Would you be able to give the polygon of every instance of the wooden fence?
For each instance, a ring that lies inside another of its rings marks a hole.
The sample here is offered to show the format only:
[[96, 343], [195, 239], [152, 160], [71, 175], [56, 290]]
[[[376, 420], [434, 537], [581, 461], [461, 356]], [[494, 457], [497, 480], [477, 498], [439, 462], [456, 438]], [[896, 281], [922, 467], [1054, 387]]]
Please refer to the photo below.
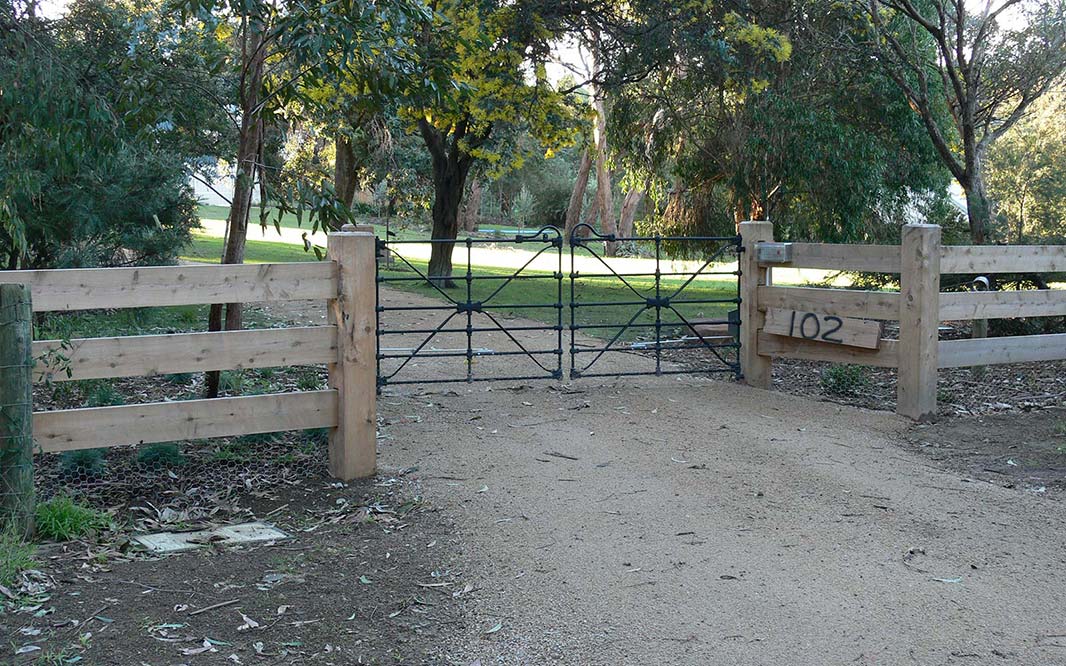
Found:
[[[973, 274], [1066, 272], [1066, 246], [943, 246], [938, 225], [907, 225], [903, 227], [900, 246], [773, 243], [773, 228], [769, 222], [741, 223], [743, 243], [741, 289], [742, 305], [742, 364], [746, 383], [768, 389], [773, 356], [897, 368], [897, 412], [919, 420], [936, 414], [937, 369], [944, 368], [1066, 359], [1066, 334], [1039, 335], [939, 341], [939, 322], [998, 318], [1066, 315], [1066, 290], [940, 292], [941, 274]], [[900, 291], [893, 292], [777, 286], [772, 283], [772, 267], [804, 268], [900, 274]], [[854, 331], [871, 320], [899, 322], [899, 339], [877, 339], [872, 346], [855, 346], [842, 337], [843, 331]], [[767, 326], [768, 312], [772, 318], [791, 312], [791, 327]], [[797, 313], [801, 322], [813, 316], [807, 329], [795, 327]], [[841, 331], [827, 338], [825, 330]]]
[[[34, 445], [46, 453], [92, 448], [330, 427], [329, 454], [331, 474], [344, 480], [372, 475], [376, 465], [375, 292], [375, 238], [365, 231], [345, 231], [329, 235], [328, 262], [22, 271], [0, 272], [0, 282], [28, 285], [34, 312], [322, 299], [328, 301], [329, 323], [323, 326], [177, 334], [34, 341], [33, 358], [65, 357], [64, 370], [50, 374], [53, 381], [81, 380], [328, 363], [330, 384], [327, 390], [36, 412], [32, 416]], [[38, 360], [34, 371], [38, 381], [50, 369]]]

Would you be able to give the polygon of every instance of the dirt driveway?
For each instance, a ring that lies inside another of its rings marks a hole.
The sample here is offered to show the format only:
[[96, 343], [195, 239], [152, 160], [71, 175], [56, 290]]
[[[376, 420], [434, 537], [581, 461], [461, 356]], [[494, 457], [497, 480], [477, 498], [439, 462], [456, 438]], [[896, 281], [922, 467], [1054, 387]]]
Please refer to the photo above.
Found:
[[389, 388], [380, 399], [382, 468], [389, 470], [414, 468], [423, 493], [453, 518], [475, 592], [470, 597], [471, 629], [454, 640], [457, 663], [542, 664], [1066, 664], [1066, 587], [1061, 576], [1066, 550], [1063, 507], [1057, 495], [1010, 490], [947, 471], [898, 446], [910, 423], [889, 414], [850, 408], [688, 376], [680, 377]]
[[[0, 618], [10, 646], [41, 645], [15, 663], [160, 664], [438, 664], [442, 666], [684, 664], [793, 666], [851, 664], [1066, 664], [1066, 587], [1061, 574], [1066, 556], [1063, 504], [1058, 486], [1005, 488], [973, 471], [986, 463], [950, 466], [921, 451], [943, 450], [949, 434], [930, 428], [916, 437], [913, 425], [892, 415], [752, 389], [728, 381], [684, 376], [391, 386], [379, 398], [380, 478], [347, 486], [312, 476], [244, 494], [239, 517], [274, 521], [295, 539], [242, 549], [208, 549], [160, 559], [127, 561], [124, 545], [58, 544], [39, 554], [58, 584], [48, 600]], [[425, 359], [407, 365], [403, 378], [462, 376], [462, 361]], [[321, 304], [263, 310], [281, 324], [319, 323], [325, 316]], [[479, 360], [478, 374], [534, 372], [517, 355]], [[600, 370], [650, 368], [649, 359], [625, 352], [597, 363]], [[426, 329], [447, 312], [408, 309], [398, 324]], [[505, 350], [515, 343], [499, 332], [482, 334], [474, 346]], [[465, 338], [443, 335], [426, 346], [438, 350], [465, 348]], [[394, 305], [426, 304], [422, 297], [384, 291]], [[544, 331], [515, 333], [529, 349], [543, 340]], [[419, 336], [404, 335], [387, 343], [398, 349], [419, 345]]]

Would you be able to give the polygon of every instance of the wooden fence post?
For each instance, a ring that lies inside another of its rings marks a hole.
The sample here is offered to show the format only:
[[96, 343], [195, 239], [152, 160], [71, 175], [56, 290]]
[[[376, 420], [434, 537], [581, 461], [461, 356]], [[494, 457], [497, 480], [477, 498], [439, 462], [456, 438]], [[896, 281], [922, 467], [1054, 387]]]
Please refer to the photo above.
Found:
[[767, 285], [770, 277], [769, 269], [759, 265], [756, 249], [757, 242], [773, 242], [773, 224], [767, 221], [746, 221], [739, 224], [743, 251], [739, 254], [740, 282], [740, 356], [742, 373], [746, 384], [765, 389], [770, 388], [771, 380], [772, 358], [758, 355], [757, 342], [758, 331], [764, 326], [765, 314], [759, 311], [757, 296], [759, 286]]
[[30, 288], [20, 284], [0, 284], [0, 527], [13, 530], [20, 536], [29, 537], [33, 534], [35, 506], [33, 480], [32, 386], [32, 313]]
[[897, 413], [918, 420], [935, 417], [937, 405], [938, 349], [941, 230], [938, 225], [908, 224], [903, 227], [901, 247], [901, 276], [899, 364], [897, 386]]
[[332, 476], [345, 481], [374, 475], [376, 467], [376, 240], [372, 232], [344, 230], [329, 234], [327, 256], [339, 266], [339, 283], [337, 297], [329, 302], [329, 321], [338, 327], [338, 358], [329, 368], [330, 384], [338, 393], [338, 426], [331, 431], [329, 443], [329, 465]]

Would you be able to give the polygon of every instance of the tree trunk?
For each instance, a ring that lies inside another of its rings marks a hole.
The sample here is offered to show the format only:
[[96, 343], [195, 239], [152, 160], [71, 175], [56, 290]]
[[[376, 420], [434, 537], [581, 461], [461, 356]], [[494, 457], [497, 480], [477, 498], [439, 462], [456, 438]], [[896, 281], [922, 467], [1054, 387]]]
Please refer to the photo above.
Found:
[[620, 214], [618, 232], [620, 237], [632, 237], [634, 234], [634, 227], [636, 212], [644, 196], [644, 190], [631, 190], [626, 196], [623, 202]]
[[439, 286], [454, 288], [455, 284], [451, 279], [453, 272], [452, 256], [459, 228], [458, 217], [462, 197], [465, 174], [450, 170], [439, 180], [435, 177], [435, 195], [432, 213], [432, 237], [436, 242], [432, 245], [428, 271], [429, 278]]
[[991, 227], [991, 201], [987, 193], [980, 167], [975, 164], [971, 171], [971, 175], [968, 183], [961, 183], [965, 191], [967, 200], [967, 212], [971, 238], [974, 244], [981, 245], [987, 242], [988, 233]]
[[470, 191], [466, 202], [463, 206], [460, 218], [460, 223], [463, 230], [468, 233], [477, 232], [479, 221], [479, 212], [482, 195], [482, 186], [479, 180], [475, 179], [471, 181]]
[[586, 148], [582, 153], [575, 183], [569, 201], [564, 224], [564, 234], [568, 239], [572, 233], [574, 228], [579, 223], [584, 199], [592, 164], [592, 157], [590, 151]]
[[[428, 273], [431, 282], [439, 286], [454, 287], [452, 279], [452, 255], [459, 228], [459, 215], [466, 179], [474, 159], [463, 146], [467, 136], [467, 121], [461, 121], [451, 129], [450, 147], [444, 133], [424, 119], [419, 119], [418, 124], [421, 135], [430, 153], [434, 188], [434, 201], [432, 209], [432, 239], [439, 241], [432, 244]], [[492, 129], [488, 128], [482, 136], [473, 136], [469, 142], [469, 146], [481, 146]]]
[[[606, 113], [603, 88], [596, 83], [592, 83], [593, 105], [596, 115], [594, 132], [596, 155], [597, 194], [600, 218], [600, 233], [604, 235], [615, 235], [617, 231], [617, 224], [615, 219], [610, 174], [607, 165]], [[594, 35], [591, 49], [594, 72], [600, 72], [598, 35]], [[615, 256], [617, 249], [617, 242], [606, 242], [605, 250], [606, 256]]]
[[354, 151], [350, 141], [343, 133], [337, 132], [335, 143], [336, 149], [334, 187], [337, 198], [350, 209], [354, 201], [356, 186], [356, 163]]
[[[263, 33], [250, 22], [249, 30], [253, 30], [245, 51], [251, 58], [244, 69], [247, 73], [241, 83], [241, 123], [237, 159], [237, 169], [221, 264], [241, 264], [244, 260], [248, 224], [258, 168], [262, 131], [262, 121], [257, 110], [261, 92], [266, 49], [262, 48]], [[242, 325], [242, 303], [230, 303], [225, 305], [225, 330], [239, 330]], [[223, 330], [223, 305], [215, 304], [210, 307], [208, 330], [213, 332]], [[206, 374], [206, 393], [208, 397], [217, 397], [219, 388], [219, 371], [213, 371]]]

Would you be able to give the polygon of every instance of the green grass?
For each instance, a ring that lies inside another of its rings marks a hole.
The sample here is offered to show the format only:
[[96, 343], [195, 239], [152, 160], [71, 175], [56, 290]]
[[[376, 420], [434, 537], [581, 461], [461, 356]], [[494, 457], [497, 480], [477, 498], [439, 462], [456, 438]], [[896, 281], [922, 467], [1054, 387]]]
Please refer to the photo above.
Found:
[[26, 542], [11, 529], [5, 529], [0, 534], [0, 584], [6, 587], [12, 585], [21, 571], [37, 566], [34, 560], [35, 550], [35, 545]]
[[[558, 299], [557, 283], [545, 272], [523, 271], [522, 276], [537, 276], [537, 279], [517, 279], [505, 282], [514, 272], [508, 269], [478, 268], [474, 275], [497, 277], [501, 279], [475, 280], [471, 283], [470, 298], [475, 301], [483, 301], [489, 314], [527, 318], [551, 324], [558, 323], [559, 310], [554, 306]], [[616, 278], [581, 278], [575, 283], [576, 324], [583, 327], [593, 325], [621, 325], [631, 321], [640, 324], [654, 324], [655, 309], [643, 307], [644, 299], [655, 296], [654, 278], [625, 278], [639, 295]], [[725, 319], [728, 312], [737, 306], [732, 303], [679, 303], [674, 306], [678, 313], [662, 309], [663, 336], [689, 334], [681, 319]], [[729, 299], [736, 297], [736, 283], [728, 280], [699, 279], [688, 284], [675, 298], [680, 301], [697, 301]], [[443, 299], [442, 291], [460, 302], [467, 298], [466, 284], [461, 276], [456, 278], [456, 287], [438, 289], [422, 281], [389, 282], [391, 287], [439, 299]], [[569, 280], [564, 279], [561, 310], [563, 327], [568, 329], [571, 322]], [[662, 278], [660, 295], [672, 297], [685, 282], [683, 278]], [[631, 328], [623, 333], [622, 339], [654, 337], [654, 327]], [[585, 334], [610, 339], [618, 329], [606, 328], [583, 328]], [[412, 277], [413, 272], [383, 271], [382, 275], [388, 277]], [[447, 326], [452, 327], [465, 325], [465, 319], [458, 315]], [[426, 265], [412, 262], [422, 272]]]
[[66, 541], [87, 535], [94, 531], [105, 529], [110, 526], [110, 520], [107, 515], [100, 512], [76, 503], [70, 497], [58, 497], [37, 505], [36, 514], [36, 528], [39, 537], [55, 541]]
[[78, 337], [101, 337], [105, 336], [158, 334], [196, 330], [206, 322], [207, 306], [176, 306], [174, 307], [142, 308], [48, 314], [35, 327], [34, 338], [60, 340]]
[[[609, 303], [603, 306], [577, 308], [578, 325], [601, 324], [624, 324], [637, 314], [636, 323], [654, 323], [654, 309], [642, 310], [640, 305], [621, 305], [654, 296], [654, 278], [626, 278], [641, 295], [637, 296], [616, 278], [583, 278], [578, 281], [575, 294], [579, 303]], [[558, 297], [556, 282], [545, 272], [525, 271], [521, 274], [538, 278], [513, 280], [487, 302], [493, 314], [527, 318], [548, 323], [557, 323], [557, 311], [554, 305]], [[293, 245], [279, 242], [249, 241], [246, 252], [248, 262], [297, 261], [314, 261], [314, 256]], [[699, 279], [689, 284], [681, 293], [678, 300], [704, 300], [736, 297], [736, 283], [732, 280]], [[485, 300], [515, 271], [504, 268], [476, 267], [475, 275], [502, 278], [498, 280], [476, 280], [472, 282], [472, 300]], [[724, 319], [728, 311], [737, 307], [730, 303], [710, 304], [678, 304], [675, 308], [687, 319]], [[221, 238], [199, 236], [186, 254], [188, 260], [217, 261], [221, 251]], [[444, 298], [437, 289], [421, 281], [389, 282], [390, 287], [439, 299]], [[673, 312], [663, 311], [664, 334], [681, 333], [680, 318]], [[684, 282], [684, 278], [662, 278], [662, 295], [672, 295]], [[456, 278], [457, 287], [442, 290], [456, 300], [466, 300], [466, 286], [461, 276]], [[570, 325], [569, 298], [569, 280], [563, 280], [563, 327]], [[653, 328], [628, 330], [623, 338], [651, 337]], [[586, 334], [609, 339], [616, 331], [609, 329], [587, 329]], [[415, 277], [413, 272], [390, 270], [381, 272], [384, 277]], [[426, 263], [411, 261], [418, 270], [426, 272]]]
[[[246, 263], [276, 263], [316, 261], [317, 258], [313, 251], [305, 251], [301, 246], [279, 241], [270, 241], [248, 240], [246, 243], [245, 258]], [[181, 256], [182, 260], [210, 263], [220, 263], [222, 251], [222, 238], [198, 234], [194, 234], [193, 240]]]

